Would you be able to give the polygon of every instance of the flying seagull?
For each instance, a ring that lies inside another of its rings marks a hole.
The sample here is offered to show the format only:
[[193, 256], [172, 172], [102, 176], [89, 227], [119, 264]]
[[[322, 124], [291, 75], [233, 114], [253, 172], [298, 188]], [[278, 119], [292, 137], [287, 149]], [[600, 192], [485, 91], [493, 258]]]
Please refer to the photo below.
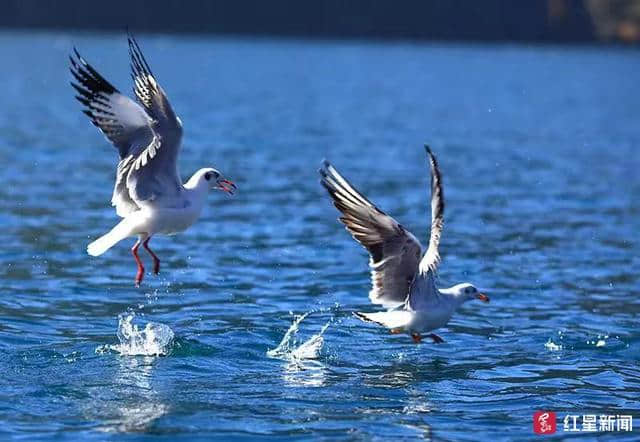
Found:
[[[321, 183], [328, 191], [336, 208], [342, 213], [340, 220], [355, 240], [365, 247], [370, 255], [372, 286], [369, 296], [372, 303], [387, 307], [388, 311], [373, 313], [354, 313], [361, 320], [376, 323], [390, 329], [392, 333], [408, 332], [416, 343], [422, 341], [421, 333], [426, 333], [446, 325], [457, 308], [466, 301], [476, 299], [488, 302], [489, 298], [470, 283], [462, 283], [442, 290], [436, 287], [434, 273], [440, 260], [438, 249], [444, 221], [444, 202], [441, 177], [437, 161], [429, 147], [425, 146], [431, 169], [431, 230], [428, 248], [423, 256], [422, 247], [416, 237], [391, 217], [382, 211], [358, 191], [326, 160], [320, 170]], [[436, 343], [444, 342], [443, 338], [431, 332], [428, 336]]]
[[75, 48], [70, 60], [70, 70], [75, 80], [70, 83], [78, 94], [76, 98], [84, 107], [83, 111], [118, 150], [119, 156], [112, 202], [118, 216], [123, 218], [111, 231], [89, 244], [87, 250], [91, 256], [100, 256], [124, 238], [137, 236], [137, 240], [131, 250], [137, 265], [135, 283], [138, 287], [143, 278], [144, 268], [138, 253], [139, 245], [143, 245], [153, 259], [153, 272], [159, 274], [160, 260], [149, 247], [150, 238], [156, 234], [172, 235], [184, 231], [197, 220], [203, 208], [209, 189], [218, 189], [232, 194], [236, 187], [232, 182], [224, 178], [219, 171], [213, 168], [204, 168], [197, 171], [186, 183], [182, 183], [178, 170], [178, 160], [183, 129], [181, 121], [174, 112], [164, 91], [158, 83], [134, 38], [129, 36], [128, 40], [134, 90], [137, 102], [122, 94], [89, 64], [83, 59]]

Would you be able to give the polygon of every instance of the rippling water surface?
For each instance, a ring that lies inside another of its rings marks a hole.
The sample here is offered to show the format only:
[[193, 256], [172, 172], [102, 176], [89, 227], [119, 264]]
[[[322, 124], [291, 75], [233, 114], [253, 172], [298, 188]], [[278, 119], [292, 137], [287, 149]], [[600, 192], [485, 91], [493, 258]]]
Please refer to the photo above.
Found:
[[[118, 221], [109, 205], [116, 153], [81, 113], [68, 84], [67, 56], [73, 45], [123, 91], [130, 91], [125, 35], [0, 34], [0, 159], [3, 165], [0, 207], [0, 437], [102, 440], [128, 433], [131, 439], [211, 437], [429, 438], [438, 440], [521, 439], [532, 437], [531, 416], [538, 408], [577, 414], [634, 414], [640, 428], [640, 297], [640, 198], [639, 53], [608, 48], [440, 45], [436, 44], [281, 41], [139, 35], [140, 44], [185, 125], [181, 171], [186, 180], [199, 167], [213, 165], [239, 184], [236, 197], [212, 193], [201, 221], [183, 235], [153, 239], [164, 266], [158, 278], [148, 274], [140, 290], [133, 287], [135, 268], [128, 239], [98, 259], [86, 256], [85, 245]], [[375, 202], [425, 241], [428, 233], [428, 173], [422, 143], [429, 142], [441, 161], [447, 206], [439, 284], [471, 281], [491, 294], [491, 304], [467, 303], [441, 334], [447, 343], [414, 345], [407, 336], [394, 336], [351, 317], [352, 310], [369, 310], [367, 257], [336, 221], [337, 214], [318, 183], [317, 169], [322, 158], [328, 158]]]

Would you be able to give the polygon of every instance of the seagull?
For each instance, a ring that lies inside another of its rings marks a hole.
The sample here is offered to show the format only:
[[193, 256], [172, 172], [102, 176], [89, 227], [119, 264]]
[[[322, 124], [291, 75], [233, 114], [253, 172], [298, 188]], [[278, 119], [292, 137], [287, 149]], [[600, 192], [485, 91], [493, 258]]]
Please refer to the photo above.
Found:
[[[355, 316], [364, 321], [375, 323], [390, 329], [391, 333], [409, 333], [416, 344], [422, 340], [421, 334], [440, 328], [446, 325], [458, 307], [467, 301], [474, 299], [489, 302], [489, 297], [469, 283], [461, 283], [449, 288], [437, 289], [435, 282], [435, 272], [440, 261], [438, 249], [444, 222], [444, 201], [440, 170], [436, 159], [429, 147], [425, 146], [431, 169], [431, 230], [428, 248], [423, 256], [422, 247], [416, 237], [393, 218], [386, 214], [359, 192], [326, 160], [320, 170], [321, 183], [329, 193], [335, 206], [342, 214], [340, 220], [352, 237], [369, 251], [372, 287], [369, 293], [370, 302], [387, 307], [388, 311], [372, 313], [355, 312]], [[443, 338], [431, 332], [429, 336], [435, 344], [444, 342]]]
[[217, 189], [232, 194], [237, 187], [214, 168], [201, 168], [183, 185], [178, 170], [178, 158], [183, 130], [181, 121], [174, 112], [164, 91], [158, 83], [134, 38], [129, 35], [128, 42], [136, 102], [120, 92], [90, 65], [75, 48], [70, 58], [70, 70], [75, 81], [71, 81], [71, 85], [78, 93], [75, 98], [84, 106], [83, 111], [118, 150], [119, 156], [112, 202], [118, 216], [123, 218], [112, 230], [88, 245], [87, 251], [90, 256], [100, 256], [123, 239], [137, 236], [137, 240], [131, 250], [137, 265], [135, 284], [139, 287], [144, 275], [144, 267], [137, 252], [141, 244], [152, 257], [154, 274], [159, 274], [160, 260], [148, 245], [154, 234], [172, 235], [183, 231], [196, 222], [203, 208], [209, 189]]

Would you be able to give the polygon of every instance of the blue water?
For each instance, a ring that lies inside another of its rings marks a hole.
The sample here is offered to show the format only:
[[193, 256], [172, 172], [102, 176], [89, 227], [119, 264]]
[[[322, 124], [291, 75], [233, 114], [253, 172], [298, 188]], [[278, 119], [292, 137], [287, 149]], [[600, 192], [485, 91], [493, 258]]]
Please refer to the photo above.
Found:
[[[130, 91], [125, 35], [2, 33], [0, 37], [0, 156], [3, 165], [0, 207], [0, 438], [77, 440], [129, 439], [262, 438], [500, 440], [532, 438], [532, 414], [540, 408], [564, 414], [635, 414], [635, 440], [640, 430], [640, 241], [640, 127], [638, 123], [640, 58], [636, 51], [599, 47], [550, 47], [291, 41], [138, 35], [141, 46], [185, 125], [181, 171], [186, 180], [199, 167], [214, 165], [240, 186], [235, 198], [213, 192], [200, 222], [180, 236], [155, 238], [152, 243], [164, 263], [159, 277], [148, 274], [141, 288], [133, 288], [135, 268], [128, 239], [98, 259], [86, 256], [85, 245], [118, 221], [110, 202], [116, 153], [80, 111], [68, 83], [67, 56], [73, 45], [122, 91]], [[428, 172], [422, 143], [429, 142], [441, 162], [447, 206], [439, 281], [443, 287], [466, 280], [486, 289], [492, 303], [468, 302], [440, 334], [447, 343], [414, 345], [408, 336], [396, 336], [352, 318], [352, 310], [371, 311], [366, 253], [346, 234], [318, 180], [317, 167], [326, 157], [376, 203], [426, 242], [428, 231]], [[127, 339], [143, 339], [138, 349]]]

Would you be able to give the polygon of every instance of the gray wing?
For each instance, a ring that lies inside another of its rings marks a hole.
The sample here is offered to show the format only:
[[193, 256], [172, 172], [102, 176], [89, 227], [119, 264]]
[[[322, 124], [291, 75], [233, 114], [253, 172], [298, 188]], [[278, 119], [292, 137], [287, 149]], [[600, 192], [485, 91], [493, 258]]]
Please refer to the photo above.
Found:
[[75, 81], [70, 83], [77, 92], [76, 98], [84, 107], [83, 112], [88, 116], [93, 124], [98, 127], [110, 142], [118, 149], [120, 160], [118, 166], [112, 201], [119, 216], [123, 217], [140, 208], [130, 193], [126, 183], [132, 160], [139, 152], [143, 152], [155, 139], [155, 133], [152, 127], [152, 121], [142, 107], [126, 96], [122, 94], [81, 57], [76, 49], [70, 59], [71, 64], [70, 69]]
[[405, 303], [413, 310], [424, 310], [433, 304], [434, 296], [437, 292], [434, 274], [440, 261], [440, 257], [438, 249], [441, 235], [444, 223], [444, 199], [441, 175], [437, 161], [434, 155], [428, 146], [425, 147], [429, 160], [431, 175], [431, 227], [429, 245], [427, 250], [420, 262], [420, 270], [411, 286], [409, 295]]
[[[119, 216], [123, 217], [132, 212], [139, 209], [141, 202], [162, 200], [162, 205], [171, 206], [183, 190], [177, 167], [177, 160], [182, 131], [179, 122], [175, 116], [172, 124], [165, 116], [161, 123], [152, 116], [159, 111], [152, 112], [155, 108], [153, 99], [151, 103], [151, 112], [146, 106], [142, 106], [122, 94], [81, 57], [77, 50], [71, 58], [71, 72], [77, 82], [72, 84], [78, 93], [76, 97], [85, 107], [84, 112], [112, 143], [118, 148], [120, 159], [117, 170], [112, 202]], [[146, 80], [157, 84], [149, 72]], [[167, 97], [162, 93], [164, 102]], [[132, 61], [132, 66], [137, 62]]]
[[127, 185], [133, 198], [139, 201], [162, 201], [162, 206], [171, 206], [178, 201], [183, 188], [178, 169], [178, 159], [182, 135], [182, 126], [180, 120], [175, 114], [166, 95], [154, 77], [135, 39], [130, 34], [128, 39], [135, 96], [154, 122], [155, 139], [142, 151], [135, 155], [128, 166], [122, 165], [129, 169], [127, 177]]
[[440, 257], [438, 249], [444, 224], [444, 199], [441, 175], [436, 158], [428, 146], [425, 146], [426, 151], [429, 159], [431, 175], [431, 226], [429, 244], [428, 248], [420, 263], [420, 270], [425, 273], [430, 270], [434, 273], [440, 260]]
[[328, 191], [336, 208], [342, 213], [340, 219], [356, 241], [363, 245], [369, 251], [372, 282], [372, 288], [368, 296], [373, 303], [388, 306], [400, 305], [407, 299], [411, 283], [417, 271], [421, 253], [421, 247], [417, 239], [394, 219], [380, 210], [360, 193], [329, 164], [326, 160], [320, 170], [322, 184]]
[[161, 127], [168, 132], [174, 132], [180, 136], [182, 132], [182, 125], [180, 120], [174, 112], [166, 94], [155, 78], [138, 44], [133, 36], [128, 36], [129, 51], [131, 62], [131, 74], [134, 85], [133, 91], [137, 99], [147, 112], [157, 123]]

